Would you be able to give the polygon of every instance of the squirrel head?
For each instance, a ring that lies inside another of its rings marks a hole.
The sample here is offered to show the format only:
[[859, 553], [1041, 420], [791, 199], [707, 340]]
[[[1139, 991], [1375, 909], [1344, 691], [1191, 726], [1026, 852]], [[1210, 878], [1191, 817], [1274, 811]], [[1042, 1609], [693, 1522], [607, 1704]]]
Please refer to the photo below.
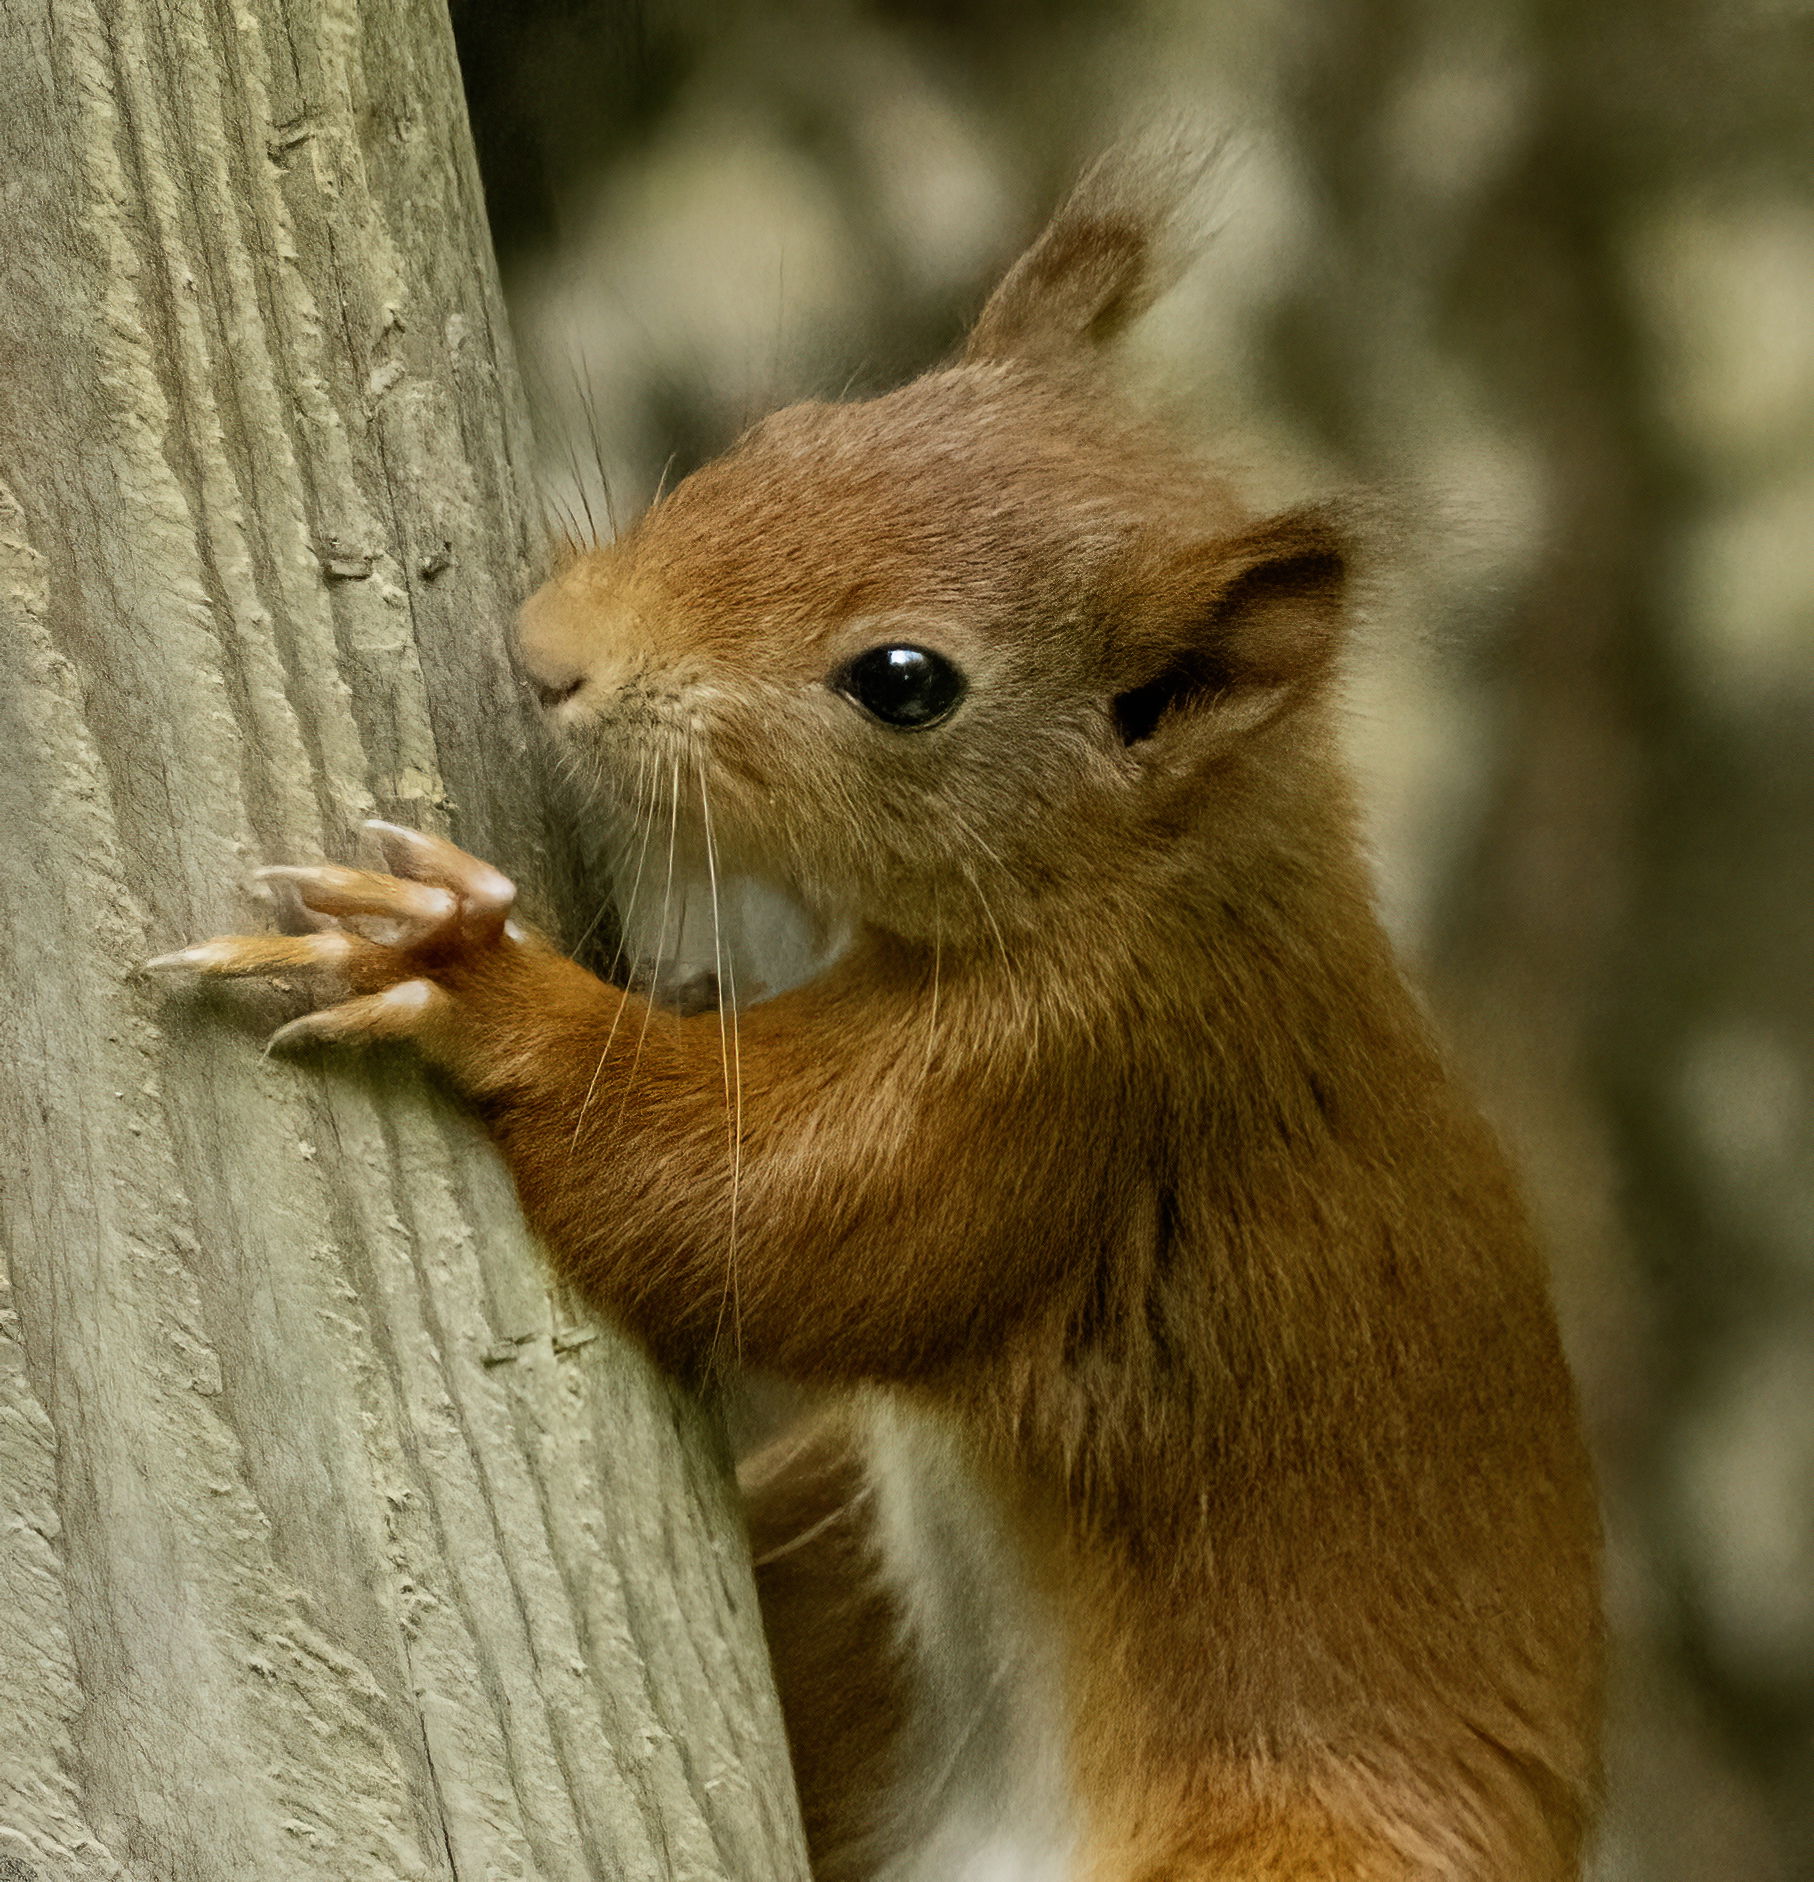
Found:
[[677, 816], [689, 844], [709, 843], [738, 871], [779, 881], [827, 918], [925, 939], [1039, 925], [1214, 833], [1223, 778], [1255, 756], [1275, 775], [1338, 652], [1350, 545], [1339, 518], [1315, 509], [1258, 520], [1190, 453], [1120, 404], [1102, 372], [1104, 349], [1170, 280], [1166, 248], [1194, 167], [1106, 161], [1092, 170], [987, 302], [958, 361], [871, 401], [799, 404], [775, 413], [678, 486], [617, 542], [576, 555], [527, 603], [519, 627], [520, 656], [553, 724], [624, 814]]

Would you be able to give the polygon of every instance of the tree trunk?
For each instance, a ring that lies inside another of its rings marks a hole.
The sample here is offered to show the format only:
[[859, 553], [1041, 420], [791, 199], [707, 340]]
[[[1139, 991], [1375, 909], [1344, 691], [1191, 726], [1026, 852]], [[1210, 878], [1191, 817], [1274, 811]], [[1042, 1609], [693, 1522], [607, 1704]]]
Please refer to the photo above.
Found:
[[479, 1133], [402, 1065], [267, 1061], [256, 1048], [281, 995], [171, 997], [135, 964], [185, 939], [267, 923], [245, 880], [257, 862], [349, 856], [368, 813], [442, 830], [518, 875], [533, 911], [559, 923], [574, 901], [544, 758], [502, 656], [502, 629], [533, 571], [517, 399], [442, 0], [7, 0], [0, 11], [0, 850], [6, 1147], [0, 1339], [0, 1873], [50, 1882], [121, 1876], [161, 1882], [803, 1876], [798, 1826], [747, 1566], [713, 1433], [638, 1355], [554, 1293]]

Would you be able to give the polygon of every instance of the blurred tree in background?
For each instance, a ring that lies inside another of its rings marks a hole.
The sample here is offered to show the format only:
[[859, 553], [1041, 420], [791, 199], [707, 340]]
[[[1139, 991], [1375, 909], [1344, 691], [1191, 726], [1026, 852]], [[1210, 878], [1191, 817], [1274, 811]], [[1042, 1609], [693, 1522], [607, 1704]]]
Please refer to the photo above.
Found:
[[887, 384], [937, 359], [1076, 166], [1114, 137], [1165, 122], [1230, 142], [1204, 262], [1139, 335], [1128, 371], [1263, 501], [1356, 484], [1380, 491], [1400, 524], [1376, 571], [1353, 683], [1354, 756], [1368, 785], [1383, 902], [1494, 1111], [1526, 1156], [1599, 1446], [1613, 1534], [1612, 1605], [1620, 1647], [1604, 1882], [1814, 1878], [1814, 469], [1814, 12], [1797, 0], [1127, 0], [534, 0], [512, 7], [453, 4], [507, 290], [541, 413], [551, 502], [612, 526], [774, 404]]

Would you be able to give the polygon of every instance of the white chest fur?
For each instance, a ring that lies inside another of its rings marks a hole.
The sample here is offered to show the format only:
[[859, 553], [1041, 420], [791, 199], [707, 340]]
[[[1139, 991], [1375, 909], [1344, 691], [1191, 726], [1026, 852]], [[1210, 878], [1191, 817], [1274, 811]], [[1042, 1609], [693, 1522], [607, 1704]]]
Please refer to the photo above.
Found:
[[631, 983], [688, 1012], [718, 1006], [721, 992], [734, 1004], [743, 1007], [796, 986], [819, 972], [840, 952], [848, 937], [825, 931], [793, 897], [765, 882], [725, 869], [714, 879], [705, 865], [681, 852], [670, 863], [664, 855], [626, 856], [614, 886]]
[[869, 1459], [885, 1572], [904, 1611], [916, 1685], [899, 1822], [899, 1854], [882, 1870], [879, 1882], [1065, 1882], [1075, 1873], [1076, 1815], [1066, 1787], [1062, 1689], [1053, 1631], [995, 1509], [951, 1439], [927, 1416], [889, 1403], [874, 1411], [869, 1435]]

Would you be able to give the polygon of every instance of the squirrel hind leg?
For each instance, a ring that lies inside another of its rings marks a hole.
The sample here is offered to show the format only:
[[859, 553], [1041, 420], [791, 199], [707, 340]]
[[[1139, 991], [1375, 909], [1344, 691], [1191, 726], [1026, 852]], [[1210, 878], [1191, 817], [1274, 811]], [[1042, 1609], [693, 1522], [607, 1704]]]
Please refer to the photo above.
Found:
[[853, 1435], [837, 1414], [807, 1414], [745, 1459], [739, 1469], [760, 1599], [800, 1794], [815, 1882], [863, 1882], [882, 1871], [893, 1848], [898, 1753], [907, 1707], [906, 1672], [898, 1652], [901, 1619], [877, 1572], [869, 1497], [862, 1459]]

